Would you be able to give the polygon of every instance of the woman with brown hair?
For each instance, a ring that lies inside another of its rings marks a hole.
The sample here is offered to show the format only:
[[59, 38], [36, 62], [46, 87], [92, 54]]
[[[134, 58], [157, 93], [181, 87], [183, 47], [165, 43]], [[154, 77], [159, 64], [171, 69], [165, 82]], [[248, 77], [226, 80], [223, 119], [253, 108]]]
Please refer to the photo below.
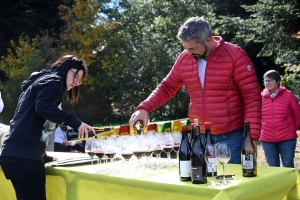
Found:
[[0, 163], [3, 171], [7, 179], [10, 179], [14, 187], [16, 194], [18, 200], [33, 199], [37, 199], [41, 200], [46, 199], [45, 184], [45, 170], [43, 158], [45, 154], [46, 143], [47, 139], [42, 135], [43, 125], [46, 120], [59, 124], [67, 125], [78, 130], [78, 137], [81, 139], [88, 137], [88, 129], [95, 133], [94, 129], [90, 126], [82, 121], [72, 114], [59, 109], [58, 106], [61, 102], [65, 93], [67, 99], [71, 104], [77, 101], [79, 93], [79, 86], [87, 74], [86, 66], [84, 61], [72, 55], [65, 55], [52, 64], [51, 70], [43, 70], [31, 74], [28, 79], [23, 82], [22, 87], [23, 92], [20, 95], [14, 116], [10, 123], [10, 131], [6, 136], [2, 147], [2, 151], [0, 157]]

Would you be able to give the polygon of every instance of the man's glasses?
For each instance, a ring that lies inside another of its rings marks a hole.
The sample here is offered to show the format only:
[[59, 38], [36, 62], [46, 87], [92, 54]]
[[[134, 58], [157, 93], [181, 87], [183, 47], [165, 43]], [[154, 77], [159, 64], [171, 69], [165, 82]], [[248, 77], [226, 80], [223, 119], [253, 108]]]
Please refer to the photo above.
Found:
[[74, 76], [74, 80], [73, 78], [74, 82], [75, 82], [79, 83], [76, 85], [78, 86], [82, 84], [82, 80], [81, 79], [77, 73], [78, 72], [74, 72], [74, 71], [70, 69], [70, 71], [71, 71], [77, 76]]
[[271, 83], [269, 82], [274, 81], [274, 79], [265, 79], [267, 80], [263, 80], [264, 85], [266, 83]]

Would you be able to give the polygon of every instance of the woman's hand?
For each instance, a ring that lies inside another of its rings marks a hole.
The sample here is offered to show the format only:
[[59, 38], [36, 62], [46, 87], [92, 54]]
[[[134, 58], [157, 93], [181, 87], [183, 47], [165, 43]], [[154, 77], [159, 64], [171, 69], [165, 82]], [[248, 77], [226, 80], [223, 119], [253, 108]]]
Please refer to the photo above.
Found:
[[65, 146], [69, 146], [69, 144], [70, 144], [68, 140], [64, 140], [62, 144]]
[[87, 139], [88, 137], [88, 130], [92, 131], [95, 136], [96, 134], [96, 133], [93, 127], [83, 122], [82, 123], [78, 129], [78, 137], [81, 141], [83, 139]]

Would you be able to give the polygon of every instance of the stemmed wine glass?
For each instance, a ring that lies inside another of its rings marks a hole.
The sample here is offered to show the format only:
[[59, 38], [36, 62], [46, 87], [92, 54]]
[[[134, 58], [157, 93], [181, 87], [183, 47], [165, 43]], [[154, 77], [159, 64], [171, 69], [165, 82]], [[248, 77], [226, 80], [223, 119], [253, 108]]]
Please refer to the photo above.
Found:
[[179, 150], [182, 137], [182, 136], [180, 132], [173, 132], [172, 135], [174, 143], [174, 145], [173, 149], [176, 153], [176, 159], [177, 157], [176, 162], [176, 166], [178, 166], [179, 162]]
[[229, 182], [226, 180], [225, 173], [225, 167], [226, 165], [229, 161], [231, 157], [231, 153], [230, 148], [228, 143], [218, 143], [218, 148], [219, 154], [218, 161], [223, 167], [223, 178], [221, 183], [223, 184], [227, 184]]
[[[133, 170], [131, 170], [130, 161], [133, 156], [132, 145], [131, 146], [133, 139], [134, 136], [128, 135], [121, 135], [123, 136], [119, 136], [116, 141], [117, 149], [117, 157], [120, 157], [122, 161], [122, 165], [121, 166], [116, 168], [115, 170], [115, 174], [124, 177], [130, 178]], [[119, 164], [120, 166], [120, 163], [116, 163], [114, 164]]]
[[85, 153], [87, 153], [91, 158], [91, 163], [93, 166], [93, 158], [95, 154], [94, 151], [94, 147], [96, 140], [95, 138], [91, 138], [86, 140], [85, 149]]
[[93, 147], [94, 153], [98, 158], [99, 174], [101, 171], [101, 166], [102, 160], [104, 156], [104, 147], [103, 142], [101, 137], [97, 139], [96, 140], [94, 143]]
[[[116, 142], [114, 137], [110, 136], [111, 137], [107, 137], [104, 141], [104, 149], [105, 147], [104, 153], [105, 155], [110, 161], [111, 168], [109, 169], [107, 173], [113, 173], [114, 171], [114, 158], [116, 154], [117, 149], [116, 146]], [[107, 163], [107, 160], [106, 161]]]
[[149, 169], [150, 167], [151, 161], [151, 157], [154, 152], [154, 137], [155, 137], [154, 133], [150, 131], [151, 132], [147, 132], [145, 133], [145, 137], [144, 146], [145, 150], [144, 154], [146, 158], [146, 168]]
[[163, 150], [163, 143], [164, 145], [163, 138], [163, 134], [161, 133], [156, 133], [154, 139], [153, 144], [154, 148], [154, 152], [153, 153], [155, 154], [156, 158], [156, 164], [155, 168], [159, 169], [160, 168], [160, 164], [161, 160], [160, 157], [161, 153]]
[[135, 135], [134, 138], [132, 146], [133, 148], [133, 153], [135, 156], [137, 160], [136, 164], [136, 168], [137, 170], [142, 166], [141, 162], [142, 156], [143, 156], [145, 151], [144, 144], [144, 137], [146, 136], [142, 135]]
[[[211, 145], [206, 145], [205, 151], [204, 153], [204, 157], [206, 162], [212, 169], [213, 172], [215, 167], [216, 167], [218, 160], [218, 145], [210, 144]], [[212, 177], [211, 184], [212, 186], [216, 186], [215, 182], [214, 181], [214, 173], [212, 173]]]
[[166, 166], [167, 168], [172, 167], [174, 166], [172, 165], [171, 160], [170, 153], [174, 146], [174, 143], [171, 133], [164, 133], [163, 137], [164, 139], [163, 150], [167, 155], [167, 161], [168, 159]]
[[120, 153], [123, 159], [121, 160], [123, 160], [123, 164], [127, 164], [125, 165], [128, 166], [128, 163], [131, 158], [133, 155], [132, 146], [130, 145], [132, 142], [132, 140], [133, 136], [123, 136], [119, 137], [119, 140], [117, 145], [119, 145], [120, 149]]

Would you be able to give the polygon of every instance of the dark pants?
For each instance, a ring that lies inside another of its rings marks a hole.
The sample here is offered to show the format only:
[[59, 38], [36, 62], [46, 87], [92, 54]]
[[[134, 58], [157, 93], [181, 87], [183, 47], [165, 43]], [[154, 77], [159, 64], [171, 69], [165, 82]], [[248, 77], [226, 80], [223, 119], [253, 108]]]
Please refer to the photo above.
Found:
[[[244, 130], [242, 129], [240, 129], [226, 134], [218, 135], [212, 135], [212, 138], [215, 144], [222, 142], [227, 142], [229, 145], [231, 152], [231, 158], [229, 162], [229, 163], [234, 164], [241, 164], [241, 150], [243, 142], [243, 136]], [[201, 138], [203, 142], [204, 140], [204, 134], [201, 134]]]
[[44, 163], [43, 161], [34, 160], [21, 158], [11, 157], [6, 157], [2, 156], [4, 157], [0, 157], [0, 163], [3, 171], [7, 179], [10, 179], [15, 190], [16, 194], [17, 200], [46, 200], [46, 196], [45, 183], [46, 177]]
[[54, 143], [54, 151], [57, 152], [70, 152], [71, 150], [75, 150], [80, 152], [85, 153], [85, 148], [79, 144], [73, 145], [75, 146], [66, 146], [60, 143]]
[[264, 150], [266, 159], [269, 166], [275, 166], [280, 167], [280, 156], [281, 158], [283, 167], [289, 167], [294, 168], [294, 162], [295, 152], [297, 141], [297, 139], [289, 139], [291, 140], [286, 140], [278, 142], [271, 142], [261, 141], [262, 146]]

